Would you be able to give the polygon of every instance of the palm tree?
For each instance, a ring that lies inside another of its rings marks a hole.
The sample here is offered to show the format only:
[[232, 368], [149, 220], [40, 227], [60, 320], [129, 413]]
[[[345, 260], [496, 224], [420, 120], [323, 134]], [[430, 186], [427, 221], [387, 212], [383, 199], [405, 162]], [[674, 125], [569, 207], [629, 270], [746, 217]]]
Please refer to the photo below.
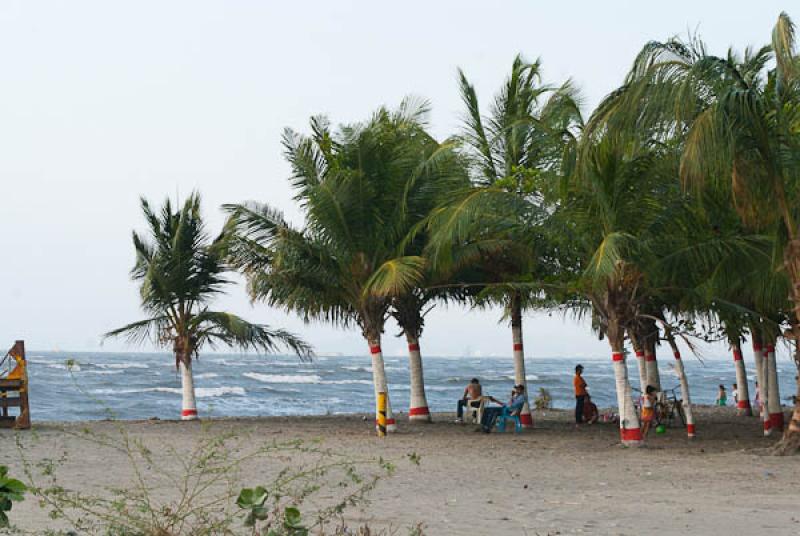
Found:
[[223, 261], [224, 239], [209, 240], [200, 212], [200, 195], [195, 193], [188, 197], [180, 210], [174, 210], [170, 201], [166, 200], [158, 214], [144, 198], [140, 201], [148, 227], [146, 236], [133, 232], [133, 242], [136, 253], [136, 262], [131, 274], [133, 280], [139, 282], [142, 309], [148, 314], [147, 318], [108, 332], [105, 337], [126, 336], [130, 342], [139, 343], [149, 339], [158, 346], [170, 348], [174, 354], [176, 367], [181, 371], [183, 395], [182, 420], [198, 419], [192, 372], [192, 360], [197, 357], [204, 345], [236, 347], [242, 350], [273, 351], [280, 345], [290, 348], [302, 358], [309, 357], [312, 351], [307, 344], [288, 332], [250, 323], [233, 314], [209, 310], [209, 304], [230, 282], [223, 277], [228, 268]]
[[[226, 207], [231, 214], [231, 226], [237, 237], [231, 249], [233, 261], [246, 275], [251, 298], [301, 314], [306, 321], [319, 320], [345, 327], [358, 325], [371, 353], [377, 414], [377, 393], [388, 392], [381, 346], [382, 335], [396, 289], [408, 289], [423, 278], [425, 259], [406, 251], [408, 234], [426, 215], [431, 196], [460, 184], [464, 176], [458, 157], [449, 144], [440, 144], [426, 132], [427, 104], [405, 99], [397, 111], [379, 109], [369, 121], [332, 131], [327, 120], [318, 117], [311, 120], [311, 135], [304, 136], [287, 129], [284, 135], [285, 152], [293, 171], [292, 181], [305, 218], [304, 226], [298, 229], [289, 224], [280, 213], [263, 204], [250, 202]], [[387, 423], [390, 430], [396, 429], [387, 395]], [[390, 290], [381, 294], [372, 291], [373, 286]]]
[[[660, 88], [650, 98], [652, 113], [661, 113], [674, 119], [664, 121], [666, 128], [675, 130], [676, 125], [687, 132], [681, 167], [681, 177], [685, 184], [700, 188], [710, 184], [733, 190], [736, 209], [744, 222], [754, 227], [767, 228], [779, 221], [781, 229], [777, 236], [783, 267], [791, 282], [790, 297], [794, 305], [791, 327], [786, 334], [794, 343], [795, 362], [800, 367], [800, 274], [800, 161], [795, 156], [800, 153], [800, 138], [796, 126], [800, 117], [800, 70], [795, 45], [795, 27], [788, 15], [782, 12], [773, 31], [771, 48], [745, 52], [743, 59], [732, 52], [721, 58], [708, 54], [702, 42], [682, 43], [678, 41], [649, 45], [641, 55], [636, 75], [647, 82], [638, 87]], [[800, 449], [800, 396], [784, 438], [783, 449]], [[769, 68], [768, 60], [775, 59], [774, 67]]]
[[[516, 384], [527, 385], [522, 334], [522, 311], [541, 302], [542, 282], [553, 268], [547, 261], [541, 227], [548, 214], [544, 192], [559, 173], [565, 154], [575, 145], [574, 131], [581, 121], [576, 93], [569, 82], [558, 88], [541, 84], [540, 62], [528, 63], [518, 55], [513, 62], [510, 76], [495, 99], [488, 116], [482, 113], [476, 92], [464, 73], [460, 71], [460, 90], [466, 110], [462, 139], [471, 162], [472, 187], [457, 192], [443, 205], [432, 212], [427, 226], [430, 236], [425, 255], [430, 257], [435, 268], [453, 272], [467, 267], [478, 270], [483, 274], [486, 287], [476, 301], [480, 305], [499, 303], [504, 306], [512, 327], [512, 343]], [[522, 426], [533, 426], [528, 404], [521, 413]]]

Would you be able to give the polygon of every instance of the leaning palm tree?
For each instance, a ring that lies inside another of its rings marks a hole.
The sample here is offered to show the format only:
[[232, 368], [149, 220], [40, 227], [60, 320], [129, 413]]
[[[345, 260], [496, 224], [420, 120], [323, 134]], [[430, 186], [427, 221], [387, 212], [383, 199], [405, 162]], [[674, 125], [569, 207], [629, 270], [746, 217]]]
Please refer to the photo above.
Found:
[[[791, 282], [790, 298], [794, 304], [792, 326], [786, 334], [795, 343], [794, 360], [800, 369], [800, 229], [800, 158], [800, 136], [796, 127], [800, 117], [800, 59], [795, 48], [795, 27], [789, 16], [782, 12], [773, 31], [771, 48], [749, 51], [742, 58], [730, 51], [726, 57], [714, 57], [701, 42], [682, 43], [678, 41], [648, 45], [640, 56], [639, 67], [632, 76], [645, 82], [637, 85], [642, 88], [663, 88], [649, 97], [653, 114], [664, 112], [666, 129], [687, 128], [687, 133], [681, 166], [681, 176], [685, 184], [698, 188], [710, 183], [733, 191], [735, 206], [744, 223], [765, 229], [779, 222], [782, 231], [777, 234], [783, 267]], [[800, 446], [800, 396], [784, 438], [783, 448], [797, 450]], [[771, 57], [775, 60], [774, 67], [769, 64]]]
[[[395, 292], [373, 293], [373, 285], [386, 289], [410, 288], [409, 282], [421, 280], [425, 265], [424, 258], [406, 251], [407, 235], [426, 214], [430, 192], [450, 188], [448, 181], [462, 182], [464, 175], [456, 154], [448, 144], [440, 144], [426, 132], [427, 105], [406, 99], [397, 111], [379, 109], [369, 121], [332, 130], [326, 119], [312, 118], [310, 135], [300, 135], [288, 129], [284, 136], [284, 148], [293, 172], [292, 181], [305, 217], [304, 227], [296, 228], [288, 223], [280, 213], [263, 204], [250, 202], [226, 207], [231, 214], [230, 224], [236, 236], [231, 249], [233, 261], [247, 277], [249, 293], [253, 299], [299, 313], [306, 321], [319, 320], [343, 327], [357, 326], [367, 343], [372, 360], [376, 407], [379, 392], [388, 392], [381, 345], [383, 332]], [[396, 425], [387, 396], [387, 422], [389, 430], [394, 430]]]
[[175, 210], [168, 199], [157, 213], [144, 198], [140, 202], [148, 227], [147, 235], [132, 233], [137, 260], [131, 273], [133, 280], [139, 282], [142, 309], [146, 312], [147, 318], [108, 332], [105, 337], [125, 336], [130, 342], [139, 343], [149, 340], [158, 346], [170, 348], [174, 354], [176, 367], [181, 373], [183, 395], [182, 420], [198, 419], [192, 371], [192, 362], [206, 343], [212, 347], [220, 345], [246, 350], [272, 351], [281, 346], [288, 347], [302, 358], [311, 356], [311, 349], [306, 343], [288, 332], [263, 325], [252, 324], [233, 314], [211, 310], [208, 305], [230, 282], [223, 277], [228, 268], [223, 260], [224, 242], [222, 238], [211, 240], [206, 232], [200, 211], [200, 196], [195, 193], [190, 196], [179, 210]]
[[[542, 300], [542, 283], [551, 268], [545, 260], [542, 225], [548, 216], [544, 190], [555, 181], [547, 180], [559, 174], [564, 155], [574, 146], [576, 130], [581, 122], [577, 94], [569, 81], [559, 88], [542, 84], [540, 62], [528, 63], [518, 55], [513, 62], [511, 73], [495, 99], [488, 115], [482, 112], [475, 89], [464, 73], [460, 71], [460, 90], [466, 110], [462, 138], [471, 163], [472, 183], [470, 188], [454, 192], [447, 203], [433, 211], [428, 221], [429, 241], [425, 253], [438, 269], [454, 271], [467, 267], [480, 270], [485, 276], [486, 289], [476, 301], [477, 305], [500, 304], [504, 306], [512, 327], [512, 343], [516, 383], [526, 385], [522, 327], [522, 312]], [[530, 410], [527, 403], [521, 414], [522, 426], [533, 426]]]

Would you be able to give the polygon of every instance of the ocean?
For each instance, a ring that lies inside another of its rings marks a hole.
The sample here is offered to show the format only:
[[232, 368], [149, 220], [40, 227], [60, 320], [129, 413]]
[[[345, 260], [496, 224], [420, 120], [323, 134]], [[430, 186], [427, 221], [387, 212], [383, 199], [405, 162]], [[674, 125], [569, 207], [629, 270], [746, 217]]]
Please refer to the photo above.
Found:
[[[202, 354], [194, 366], [197, 401], [201, 417], [224, 416], [318, 415], [372, 412], [374, 407], [370, 359], [365, 356], [317, 356], [309, 364], [287, 356], [261, 356], [246, 354]], [[171, 355], [151, 353], [28, 352], [32, 420], [67, 421], [113, 418], [121, 419], [178, 418], [181, 409], [180, 380]], [[432, 412], [454, 411], [457, 400], [472, 377], [480, 377], [485, 393], [505, 400], [513, 384], [513, 364], [510, 357], [443, 357], [425, 356], [423, 362], [429, 406]], [[599, 407], [616, 406], [611, 359], [534, 357], [525, 358], [531, 399], [541, 387], [550, 391], [555, 408], [574, 408], [571, 383], [574, 366], [580, 362], [585, 366], [584, 374], [593, 398]], [[720, 382], [729, 390], [736, 377], [732, 360], [699, 360], [687, 355], [684, 360], [694, 403], [712, 404]], [[406, 357], [385, 357], [392, 407], [397, 411], [407, 411], [409, 400], [409, 376]], [[795, 393], [795, 366], [786, 355], [780, 355], [778, 364], [781, 398], [784, 402]], [[668, 389], [679, 385], [670, 359], [664, 357], [659, 362], [663, 388]], [[752, 359], [748, 354], [746, 361], [752, 397], [755, 374]], [[632, 358], [628, 367], [632, 385], [638, 388], [638, 370]]]

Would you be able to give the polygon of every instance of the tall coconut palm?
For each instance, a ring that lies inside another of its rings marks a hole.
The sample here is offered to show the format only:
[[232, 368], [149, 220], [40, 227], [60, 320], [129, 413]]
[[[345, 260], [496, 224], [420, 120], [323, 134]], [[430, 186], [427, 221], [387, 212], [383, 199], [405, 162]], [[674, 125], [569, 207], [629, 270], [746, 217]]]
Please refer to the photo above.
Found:
[[[684, 43], [673, 41], [666, 44], [651, 43], [640, 56], [639, 68], [633, 75], [647, 81], [638, 87], [662, 88], [650, 98], [652, 113], [660, 111], [673, 116], [675, 122], [664, 121], [668, 129], [685, 128], [687, 133], [681, 168], [681, 176], [685, 184], [699, 188], [707, 184], [720, 185], [734, 192], [735, 207], [746, 224], [764, 228], [780, 221], [782, 231], [777, 235], [784, 268], [791, 282], [790, 297], [794, 304], [792, 327], [788, 333], [794, 343], [795, 362], [800, 368], [800, 330], [800, 240], [800, 161], [795, 156], [800, 150], [800, 136], [796, 127], [800, 117], [800, 69], [795, 44], [795, 27], [788, 15], [781, 13], [773, 31], [771, 48], [749, 51], [742, 58], [730, 51], [726, 57], [714, 57], [701, 42]], [[784, 437], [783, 448], [797, 450], [800, 446], [800, 396], [791, 421]], [[773, 67], [768, 63], [771, 57], [776, 61]]]
[[288, 332], [250, 323], [230, 313], [210, 310], [208, 305], [231, 282], [223, 277], [228, 268], [224, 261], [224, 241], [221, 237], [211, 241], [205, 229], [200, 210], [200, 195], [195, 193], [188, 197], [181, 208], [176, 210], [168, 199], [156, 213], [145, 198], [141, 200], [141, 206], [148, 228], [146, 235], [133, 232], [133, 242], [136, 253], [136, 262], [131, 274], [133, 280], [139, 282], [142, 309], [148, 314], [147, 318], [108, 332], [105, 337], [123, 336], [136, 343], [150, 340], [158, 346], [170, 348], [174, 354], [176, 367], [181, 371], [183, 398], [181, 418], [185, 420], [198, 419], [192, 371], [192, 362], [206, 344], [213, 347], [220, 345], [246, 350], [272, 351], [281, 346], [288, 347], [303, 358], [311, 356], [311, 349], [306, 343]]
[[[449, 269], [468, 266], [481, 270], [487, 287], [478, 304], [498, 303], [504, 306], [512, 327], [512, 343], [516, 384], [527, 385], [522, 332], [522, 312], [541, 299], [541, 283], [551, 266], [547, 266], [540, 227], [548, 215], [543, 191], [559, 172], [565, 153], [575, 146], [575, 130], [581, 121], [576, 93], [570, 83], [555, 88], [541, 83], [540, 62], [529, 63], [518, 56], [513, 62], [511, 73], [495, 99], [487, 116], [482, 112], [475, 88], [460, 71], [460, 87], [466, 113], [461, 137], [471, 162], [472, 187], [454, 192], [448, 202], [434, 211], [428, 221], [429, 240], [426, 252], [435, 267]], [[527, 403], [521, 414], [522, 426], [533, 426]]]
[[[369, 121], [332, 130], [325, 118], [312, 118], [310, 135], [300, 135], [288, 129], [284, 135], [285, 154], [292, 168], [292, 182], [305, 217], [303, 228], [292, 227], [278, 212], [263, 204], [250, 202], [226, 207], [231, 213], [230, 225], [237, 237], [231, 249], [232, 260], [246, 275], [251, 298], [297, 312], [307, 320], [320, 320], [344, 327], [358, 326], [371, 353], [377, 414], [377, 393], [388, 391], [381, 345], [384, 328], [392, 303], [391, 293], [379, 295], [370, 291], [372, 283], [387, 288], [409, 288], [409, 282], [422, 280], [425, 262], [420, 256], [406, 254], [407, 235], [424, 216], [436, 191], [457, 188], [464, 176], [458, 157], [448, 144], [440, 144], [426, 132], [427, 104], [406, 99], [397, 111], [379, 109]], [[387, 395], [387, 422], [391, 431], [396, 426]]]

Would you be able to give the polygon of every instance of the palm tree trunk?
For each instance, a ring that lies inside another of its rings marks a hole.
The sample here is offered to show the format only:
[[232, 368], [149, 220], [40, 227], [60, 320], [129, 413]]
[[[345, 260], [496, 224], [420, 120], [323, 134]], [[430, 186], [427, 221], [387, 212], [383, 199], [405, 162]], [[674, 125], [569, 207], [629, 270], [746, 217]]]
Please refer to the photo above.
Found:
[[523, 427], [528, 428], [533, 427], [533, 420], [528, 401], [528, 392], [525, 366], [522, 327], [522, 318], [521, 297], [518, 293], [514, 293], [510, 301], [513, 351], [513, 355], [515, 376], [515, 384], [524, 385], [526, 401], [520, 414], [520, 422]]
[[195, 391], [193, 377], [191, 360], [191, 356], [187, 356], [179, 358], [179, 367], [181, 372], [182, 394], [182, 405], [181, 420], [194, 420], [198, 419], [198, 415], [196, 407]]
[[767, 407], [769, 415], [770, 431], [776, 431], [783, 432], [784, 426], [784, 418], [781, 406], [777, 371], [776, 364], [776, 357], [774, 343], [767, 346], [767, 369], [769, 390], [768, 392]]
[[731, 343], [737, 382], [737, 414], [741, 416], [752, 416], [752, 411], [749, 394], [748, 381], [740, 344], [738, 340]]
[[757, 417], [761, 417], [764, 410], [764, 392], [765, 382], [763, 376], [763, 354], [761, 340], [759, 334], [753, 329], [752, 342], [754, 361], [754, 365], [756, 372], [756, 391], [754, 394], [754, 401], [756, 408]]
[[[784, 433], [784, 436], [779, 446], [780, 453], [797, 452], [800, 447], [800, 375], [797, 378], [797, 391], [798, 395], [795, 398], [795, 402], [794, 407], [789, 424]], [[793, 340], [794, 350], [794, 360], [800, 370], [800, 340]]]
[[762, 382], [760, 387], [761, 403], [761, 417], [763, 425], [763, 432], [765, 436], [769, 436], [771, 433], [771, 424], [769, 416], [769, 405], [768, 403], [770, 387], [768, 350], [768, 346], [763, 346], [761, 352], [761, 374]]
[[424, 383], [423, 367], [420, 350], [419, 339], [415, 336], [406, 332], [408, 345], [409, 359], [410, 383], [410, 405], [408, 414], [411, 421], [419, 421], [430, 422], [431, 418], [427, 402]]
[[690, 439], [695, 437], [695, 424], [693, 416], [691, 400], [688, 381], [679, 349], [672, 335], [668, 335], [668, 341], [673, 351], [675, 362], [675, 368], [679, 381], [681, 389], [682, 400], [681, 404], [685, 415], [687, 430], [687, 435]]
[[619, 422], [622, 445], [634, 447], [643, 445], [643, 441], [638, 418], [633, 400], [624, 350], [624, 333], [621, 328], [615, 328], [613, 320], [609, 319], [608, 338], [611, 347], [616, 389], [619, 411]]
[[371, 338], [368, 341], [372, 362], [374, 391], [375, 395], [376, 421], [376, 427], [379, 413], [378, 400], [378, 393], [383, 391], [386, 395], [386, 419], [387, 431], [392, 432], [396, 431], [396, 422], [391, 409], [388, 387], [385, 371], [385, 367], [382, 353], [380, 335]]
[[641, 395], [644, 396], [648, 382], [647, 377], [647, 367], [645, 359], [645, 354], [641, 346], [640, 341], [636, 334], [629, 328], [628, 333], [629, 337], [633, 346], [637, 362], [639, 374], [639, 382]]
[[646, 370], [647, 384], [653, 386], [657, 392], [661, 391], [660, 375], [658, 368], [658, 364], [654, 345], [646, 344], [645, 349], [645, 366]]

